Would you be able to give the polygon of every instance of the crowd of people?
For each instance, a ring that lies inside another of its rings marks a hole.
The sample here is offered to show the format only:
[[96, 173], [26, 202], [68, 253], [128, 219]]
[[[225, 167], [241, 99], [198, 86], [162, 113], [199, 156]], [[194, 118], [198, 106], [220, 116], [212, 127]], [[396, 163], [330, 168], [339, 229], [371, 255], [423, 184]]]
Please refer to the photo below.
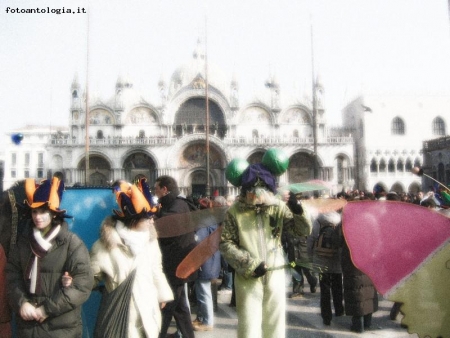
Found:
[[361, 191], [357, 189], [355, 190], [350, 190], [341, 192], [336, 195], [337, 198], [343, 198], [349, 201], [362, 200], [385, 200], [389, 199], [389, 195], [396, 195], [395, 200], [424, 206], [436, 209], [443, 208], [450, 208], [450, 189], [437, 185], [436, 186], [430, 187], [427, 192], [420, 191], [414, 192], [404, 192], [386, 191], [382, 189], [373, 192]]
[[[81, 239], [69, 230], [65, 218], [72, 217], [59, 207], [64, 193], [64, 182], [58, 175], [39, 184], [29, 178], [25, 184], [26, 198], [24, 204], [16, 203], [27, 219], [15, 246], [11, 247], [5, 269], [8, 305], [15, 316], [17, 335], [21, 337], [82, 337], [81, 307], [93, 289], [103, 291], [94, 337], [195, 337], [195, 331], [209, 331], [214, 329], [215, 304], [212, 281], [223, 279], [218, 292], [232, 292], [231, 306], [235, 306], [238, 314], [237, 334], [239, 338], [258, 337], [269, 338], [286, 337], [286, 296], [284, 287], [286, 256], [289, 262], [296, 262], [290, 297], [302, 297], [307, 279], [312, 294], [320, 287], [320, 308], [324, 326], [330, 325], [334, 316], [351, 316], [350, 331], [362, 332], [370, 327], [372, 315], [378, 308], [377, 293], [370, 279], [353, 265], [342, 231], [340, 213], [336, 211], [314, 214], [302, 205], [301, 196], [288, 191], [284, 196], [277, 195], [276, 176], [280, 174], [260, 163], [248, 165], [239, 181], [241, 192], [235, 199], [231, 196], [215, 196], [193, 200], [180, 195], [176, 180], [169, 176], [158, 177], [150, 189], [146, 177], [137, 177], [135, 182], [117, 181], [111, 185], [119, 207], [100, 224], [100, 236], [89, 251]], [[212, 221], [206, 226], [169, 237], [159, 238], [154, 220], [186, 214], [193, 210], [213, 208], [217, 206], [228, 206], [223, 222]], [[438, 192], [403, 194], [378, 192], [370, 193], [355, 190], [341, 193], [335, 197], [349, 200], [388, 199], [419, 204], [428, 207], [445, 207], [447, 202]], [[197, 271], [186, 278], [177, 277], [176, 269], [193, 248], [221, 226], [222, 232], [218, 251], [206, 260]], [[390, 318], [395, 319], [401, 304], [395, 304]], [[193, 321], [190, 300], [197, 306], [196, 317]], [[176, 324], [176, 332], [169, 332], [173, 318]], [[151, 189], [157, 198], [155, 204]]]

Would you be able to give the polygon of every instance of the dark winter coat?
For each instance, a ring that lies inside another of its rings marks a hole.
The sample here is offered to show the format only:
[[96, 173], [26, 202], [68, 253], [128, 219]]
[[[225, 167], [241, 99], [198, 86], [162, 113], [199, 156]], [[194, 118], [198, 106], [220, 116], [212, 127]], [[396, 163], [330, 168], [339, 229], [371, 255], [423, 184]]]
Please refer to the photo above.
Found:
[[[219, 277], [221, 268], [221, 256], [220, 251], [216, 251], [200, 268], [198, 272], [198, 279], [207, 280], [216, 279]], [[199, 243], [207, 237], [214, 231], [218, 228], [218, 224], [213, 226], [203, 227], [196, 231], [197, 242]]]
[[[29, 293], [27, 284], [24, 278], [27, 266], [32, 253], [29, 240], [32, 224], [31, 220], [15, 245], [11, 247], [6, 272], [9, 305], [16, 314], [17, 332], [18, 337], [50, 337], [61, 338], [82, 337], [81, 305], [89, 298], [93, 284], [93, 278], [90, 267], [89, 253], [85, 245], [79, 237], [68, 230], [66, 222], [62, 224], [61, 229], [57, 235], [52, 241], [53, 244], [49, 251], [39, 262], [40, 278], [38, 282], [40, 286], [40, 292], [33, 295]], [[43, 306], [48, 317], [43, 323], [22, 320], [18, 314], [23, 303], [27, 301], [38, 306]], [[61, 278], [66, 270], [73, 277], [72, 285], [66, 288], [62, 286]]]
[[301, 261], [308, 261], [310, 257], [308, 253], [307, 240], [308, 236], [291, 236], [287, 236], [286, 245], [289, 262], [300, 260]]
[[347, 316], [361, 316], [376, 312], [378, 309], [378, 296], [375, 288], [372, 282], [368, 276], [354, 266], [351, 260], [349, 249], [345, 240], [343, 240], [342, 254], [341, 258], [343, 278], [344, 294], [345, 312]]
[[[181, 262], [196, 245], [195, 236], [195, 232], [193, 231], [179, 236], [164, 238], [159, 238], [159, 242], [162, 255], [163, 270], [168, 280], [171, 285], [176, 285], [195, 280], [197, 276], [196, 272], [187, 279], [181, 279], [176, 276], [176, 269]], [[157, 215], [158, 218], [174, 214], [183, 213], [189, 213], [190, 211], [188, 204], [184, 199], [178, 197], [172, 193], [170, 193], [159, 199], [161, 207]]]

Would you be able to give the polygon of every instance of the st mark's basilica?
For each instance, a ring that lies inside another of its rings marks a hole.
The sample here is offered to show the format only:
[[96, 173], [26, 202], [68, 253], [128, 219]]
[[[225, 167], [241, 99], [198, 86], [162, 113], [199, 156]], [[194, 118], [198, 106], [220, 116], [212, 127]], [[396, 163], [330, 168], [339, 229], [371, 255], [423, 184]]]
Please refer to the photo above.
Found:
[[[239, 83], [233, 75], [226, 74], [213, 64], [205, 65], [205, 55], [199, 43], [188, 62], [175, 70], [167, 84], [162, 78], [154, 81], [159, 91], [159, 97], [150, 99], [135, 89], [130, 79], [119, 76], [109, 98], [89, 97], [88, 148], [86, 136], [86, 94], [75, 76], [70, 89], [69, 128], [28, 127], [10, 132], [20, 132], [25, 136], [21, 147], [8, 147], [5, 156], [3, 188], [6, 189], [16, 181], [26, 177], [45, 178], [58, 171], [64, 173], [66, 185], [85, 185], [104, 186], [117, 179], [132, 180], [138, 173], [147, 176], [151, 184], [159, 175], [170, 175], [176, 178], [183, 194], [205, 194], [208, 186], [211, 193], [236, 195], [240, 191], [225, 180], [226, 165], [234, 158], [246, 159], [249, 163], [260, 162], [265, 151], [273, 147], [283, 149], [290, 159], [289, 169], [279, 178], [279, 185], [308, 181], [315, 178], [329, 182], [331, 195], [349, 189], [373, 190], [376, 184], [387, 190], [414, 192], [421, 189], [421, 179], [409, 173], [412, 166], [423, 166], [423, 140], [446, 136], [448, 123], [449, 98], [431, 100], [427, 98], [357, 97], [342, 109], [343, 125], [338, 127], [328, 126], [323, 84], [315, 80], [315, 95], [287, 95], [274, 75], [261, 85], [263, 91], [246, 102], [241, 101]], [[443, 160], [444, 174], [450, 165], [447, 152]], [[87, 147], [89, 151], [89, 171], [85, 172]], [[437, 169], [430, 165], [430, 174]], [[420, 124], [415, 121], [420, 116]]]

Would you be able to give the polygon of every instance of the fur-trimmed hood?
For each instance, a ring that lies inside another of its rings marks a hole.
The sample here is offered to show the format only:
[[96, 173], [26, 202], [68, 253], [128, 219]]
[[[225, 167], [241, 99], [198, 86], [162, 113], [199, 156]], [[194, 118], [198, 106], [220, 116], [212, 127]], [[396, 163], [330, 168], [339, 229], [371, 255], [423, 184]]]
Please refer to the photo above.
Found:
[[[116, 247], [120, 247], [123, 249], [127, 250], [127, 246], [125, 245], [116, 228], [116, 225], [119, 223], [124, 224], [120, 220], [116, 220], [114, 217], [110, 216], [104, 219], [101, 225], [100, 236], [100, 240], [106, 248], [106, 249], [110, 250]], [[157, 240], [157, 233], [153, 224], [149, 228], [149, 241]]]

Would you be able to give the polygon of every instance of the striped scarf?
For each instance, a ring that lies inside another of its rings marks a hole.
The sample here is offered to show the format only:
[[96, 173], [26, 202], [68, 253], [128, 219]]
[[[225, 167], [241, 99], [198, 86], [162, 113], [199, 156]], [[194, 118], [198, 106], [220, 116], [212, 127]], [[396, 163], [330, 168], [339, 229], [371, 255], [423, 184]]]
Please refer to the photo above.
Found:
[[39, 285], [37, 283], [40, 271], [39, 267], [39, 263], [40, 259], [44, 257], [48, 252], [52, 246], [51, 241], [56, 237], [62, 227], [59, 225], [55, 227], [52, 227], [48, 233], [43, 237], [41, 232], [33, 226], [33, 231], [30, 235], [30, 246], [32, 251], [34, 255], [31, 256], [28, 264], [25, 277], [27, 281], [30, 285], [29, 290], [32, 295], [40, 291]]

